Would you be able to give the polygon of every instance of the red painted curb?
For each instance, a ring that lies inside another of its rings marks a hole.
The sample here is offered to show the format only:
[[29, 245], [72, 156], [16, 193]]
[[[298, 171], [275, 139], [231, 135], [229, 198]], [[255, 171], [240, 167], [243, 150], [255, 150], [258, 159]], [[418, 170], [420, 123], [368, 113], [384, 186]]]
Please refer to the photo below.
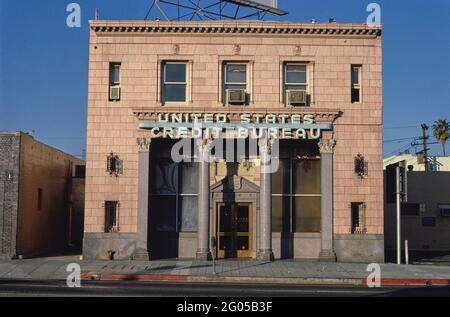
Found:
[[[81, 278], [84, 280], [116, 281], [173, 281], [184, 282], [189, 281], [189, 275], [162, 275], [140, 274], [98, 274], [92, 273], [90, 274], [86, 274]], [[450, 286], [450, 280], [446, 279], [381, 279], [381, 285], [384, 286]], [[367, 279], [360, 280], [361, 285], [367, 286]]]
[[[381, 285], [390, 286], [437, 286], [445, 286], [450, 285], [450, 280], [444, 279], [381, 279]], [[362, 283], [363, 285], [367, 285], [367, 280], [363, 278]]]
[[139, 274], [135, 275], [131, 274], [103, 274], [99, 275], [91, 275], [86, 278], [91, 280], [112, 281], [187, 281], [189, 276], [185, 275], [159, 275]]

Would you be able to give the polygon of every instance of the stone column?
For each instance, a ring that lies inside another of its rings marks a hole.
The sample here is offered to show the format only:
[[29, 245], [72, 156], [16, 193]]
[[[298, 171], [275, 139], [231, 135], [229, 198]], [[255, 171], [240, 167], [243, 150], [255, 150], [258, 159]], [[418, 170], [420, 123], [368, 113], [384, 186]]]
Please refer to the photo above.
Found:
[[148, 205], [149, 197], [149, 165], [150, 155], [149, 155], [151, 140], [144, 138], [138, 138], [137, 142], [139, 146], [138, 171], [138, 204], [137, 223], [136, 246], [136, 250], [133, 258], [136, 260], [148, 261], [150, 258], [148, 247], [148, 223], [149, 203]]
[[260, 234], [259, 243], [258, 259], [264, 261], [273, 261], [274, 257], [272, 249], [272, 187], [271, 180], [272, 182], [271, 159], [271, 148], [272, 144], [270, 138], [265, 138], [260, 140], [259, 141], [259, 147], [261, 163], [260, 178], [260, 205], [259, 224], [260, 228], [259, 233]]
[[333, 153], [336, 142], [334, 139], [323, 139], [319, 141], [319, 145], [321, 156], [321, 251], [319, 256], [319, 260], [325, 262], [336, 262], [337, 258], [334, 250], [333, 241], [334, 240], [333, 235]]
[[210, 139], [199, 139], [197, 142], [199, 163], [198, 188], [198, 212], [197, 245], [196, 260], [208, 260], [212, 257], [209, 248], [209, 235], [210, 213], [210, 153], [212, 142]]

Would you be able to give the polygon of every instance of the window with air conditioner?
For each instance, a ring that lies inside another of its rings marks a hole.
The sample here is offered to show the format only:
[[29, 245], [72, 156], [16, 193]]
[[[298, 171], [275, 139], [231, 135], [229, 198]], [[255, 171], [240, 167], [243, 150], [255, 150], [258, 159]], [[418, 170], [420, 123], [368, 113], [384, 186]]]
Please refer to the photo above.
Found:
[[120, 84], [121, 68], [121, 64], [119, 63], [110, 63], [110, 70], [109, 91], [109, 100], [112, 101], [119, 101], [121, 97], [121, 88]]
[[308, 106], [308, 85], [307, 64], [290, 63], [286, 63], [284, 67], [284, 87], [285, 97], [284, 95], [285, 104], [291, 106]]
[[163, 64], [163, 90], [162, 99], [164, 103], [183, 103], [187, 102], [187, 93], [188, 95], [187, 86], [187, 63], [183, 62], [167, 62]]
[[361, 73], [362, 67], [358, 65], [352, 65], [351, 70], [351, 81], [352, 85], [351, 90], [351, 102], [354, 103], [360, 103], [362, 99], [361, 90]]
[[225, 103], [230, 104], [243, 105], [247, 103], [248, 79], [248, 65], [245, 63], [226, 63], [224, 67], [224, 93]]

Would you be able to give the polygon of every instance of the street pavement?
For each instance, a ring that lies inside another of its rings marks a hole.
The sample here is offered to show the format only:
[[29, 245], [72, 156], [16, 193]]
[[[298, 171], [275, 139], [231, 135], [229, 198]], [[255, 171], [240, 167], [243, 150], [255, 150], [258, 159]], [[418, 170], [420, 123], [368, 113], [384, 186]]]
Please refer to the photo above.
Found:
[[391, 287], [371, 288], [359, 286], [321, 286], [256, 284], [189, 283], [157, 282], [146, 283], [125, 281], [117, 282], [89, 281], [83, 281], [80, 288], [69, 288], [63, 281], [21, 281], [9, 280], [0, 282], [0, 297], [45, 297], [49, 296], [68, 297], [103, 297], [107, 296], [122, 297], [217, 297], [222, 298], [233, 297], [255, 297], [259, 298], [290, 297], [417, 297], [450, 297], [450, 287]]
[[[269, 262], [246, 260], [225, 260], [217, 261], [215, 268], [216, 274], [212, 275], [213, 269], [213, 262], [204, 262], [184, 260], [146, 261], [94, 261], [88, 260], [80, 261], [79, 257], [74, 256], [70, 257], [59, 257], [0, 261], [0, 279], [19, 280], [66, 280], [70, 273], [67, 269], [69, 264], [75, 263], [80, 265], [82, 280], [172, 280], [188, 282], [223, 282], [262, 283], [271, 284], [275, 283], [288, 284], [329, 284], [360, 285], [369, 275], [367, 264], [349, 263], [335, 263], [303, 262], [288, 260]], [[381, 279], [389, 284], [393, 280], [402, 281], [406, 284], [413, 279], [421, 282], [416, 285], [427, 285], [431, 284], [450, 285], [450, 266], [444, 265], [408, 265], [380, 264]]]

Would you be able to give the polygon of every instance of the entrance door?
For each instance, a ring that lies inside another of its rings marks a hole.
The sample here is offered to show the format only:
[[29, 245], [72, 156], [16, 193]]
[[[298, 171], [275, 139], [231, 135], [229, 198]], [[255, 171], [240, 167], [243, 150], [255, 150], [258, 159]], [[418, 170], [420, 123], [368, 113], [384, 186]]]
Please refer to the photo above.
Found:
[[218, 255], [217, 253], [218, 258], [251, 258], [252, 248], [252, 219], [251, 204], [227, 203], [224, 204], [219, 204], [218, 211], [217, 237]]

